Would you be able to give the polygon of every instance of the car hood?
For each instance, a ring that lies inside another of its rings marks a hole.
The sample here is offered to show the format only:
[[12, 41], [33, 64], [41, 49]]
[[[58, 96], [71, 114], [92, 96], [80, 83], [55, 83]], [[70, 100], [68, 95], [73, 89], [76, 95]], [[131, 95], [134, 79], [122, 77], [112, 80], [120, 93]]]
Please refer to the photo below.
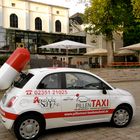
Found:
[[129, 92], [125, 90], [118, 88], [116, 88], [118, 94], [119, 92], [119, 95], [127, 96], [131, 96], [133, 95]]

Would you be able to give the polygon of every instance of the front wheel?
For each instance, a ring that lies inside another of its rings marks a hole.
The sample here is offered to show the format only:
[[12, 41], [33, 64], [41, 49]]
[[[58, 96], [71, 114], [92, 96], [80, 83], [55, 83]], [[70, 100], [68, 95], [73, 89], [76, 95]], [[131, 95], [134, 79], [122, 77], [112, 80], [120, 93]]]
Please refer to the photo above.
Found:
[[43, 128], [44, 128], [41, 120], [42, 120], [39, 116], [31, 115], [32, 114], [24, 116], [23, 116], [19, 118], [16, 122], [14, 126], [14, 132], [16, 136], [19, 140], [36, 140], [39, 136], [43, 130]]
[[124, 106], [122, 106], [118, 107], [114, 112], [111, 120], [112, 125], [116, 127], [121, 127], [119, 128], [127, 126], [130, 122], [132, 118], [132, 112], [128, 107]]

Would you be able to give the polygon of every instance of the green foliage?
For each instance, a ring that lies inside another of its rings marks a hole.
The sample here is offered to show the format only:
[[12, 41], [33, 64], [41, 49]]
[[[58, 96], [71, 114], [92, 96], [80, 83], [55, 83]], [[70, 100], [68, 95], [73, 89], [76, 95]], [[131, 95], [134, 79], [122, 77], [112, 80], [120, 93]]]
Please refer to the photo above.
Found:
[[0, 56], [0, 65], [3, 65], [8, 58], [10, 56], [5, 56], [7, 55], [3, 56]]
[[90, 0], [90, 6], [85, 9], [85, 11], [84, 15], [85, 23], [88, 23], [89, 25], [86, 29], [87, 32], [97, 34], [101, 33], [105, 35], [108, 38], [106, 39], [112, 40], [113, 38], [113, 32], [116, 31], [116, 32], [120, 31], [124, 31], [124, 29], [126, 26], [130, 26], [134, 18], [132, 12], [132, 6], [130, 0]]
[[126, 46], [138, 43], [140, 42], [140, 23], [138, 22], [136, 23], [135, 23], [126, 30], [126, 33], [125, 31], [123, 37], [124, 41], [124, 46]]
[[140, 0], [131, 0], [133, 5], [133, 12], [136, 18], [140, 18]]

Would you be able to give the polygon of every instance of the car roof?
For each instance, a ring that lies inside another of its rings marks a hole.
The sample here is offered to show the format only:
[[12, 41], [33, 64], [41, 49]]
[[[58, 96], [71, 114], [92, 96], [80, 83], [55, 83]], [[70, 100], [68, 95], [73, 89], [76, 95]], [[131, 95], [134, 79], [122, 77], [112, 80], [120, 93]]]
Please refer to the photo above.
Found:
[[90, 73], [88, 71], [76, 68], [72, 68], [62, 67], [48, 67], [46, 68], [41, 68], [29, 69], [28, 72], [34, 74], [35, 75], [41, 73], [49, 73], [62, 72], [79, 72]]
[[90, 72], [89, 71], [76, 68], [61, 67], [48, 67], [46, 68], [41, 68], [29, 69], [28, 72], [34, 74], [34, 75], [38, 75], [43, 74], [43, 75], [48, 74], [59, 72], [78, 72], [85, 73], [93, 75], [99, 79], [103, 81], [109, 86], [112, 88], [114, 88], [105, 81], [97, 75]]

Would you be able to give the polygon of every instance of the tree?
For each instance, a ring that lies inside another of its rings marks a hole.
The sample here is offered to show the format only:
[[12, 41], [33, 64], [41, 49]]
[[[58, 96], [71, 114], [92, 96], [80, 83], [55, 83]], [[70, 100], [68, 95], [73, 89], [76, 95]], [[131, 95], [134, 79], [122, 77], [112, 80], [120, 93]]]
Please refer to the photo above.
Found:
[[140, 41], [140, 22], [139, 22], [136, 20], [131, 26], [127, 27], [128, 28], [124, 31], [123, 36], [123, 42], [124, 46], [126, 46], [139, 43]]
[[85, 10], [84, 16], [85, 22], [86, 23], [89, 25], [86, 29], [86, 31], [92, 34], [99, 34], [101, 33], [106, 37], [108, 54], [107, 57], [107, 61], [108, 65], [114, 61], [113, 48], [113, 42], [112, 44], [113, 38], [113, 33], [123, 31], [125, 27], [130, 25], [134, 18], [132, 12], [132, 8], [131, 1], [129, 0], [90, 0], [90, 6], [88, 6]]
[[139, 39], [140, 33], [140, 5], [139, 7], [140, 3], [140, 0], [131, 0], [133, 8], [134, 20], [131, 25], [126, 27], [127, 28], [124, 32], [123, 36], [124, 42], [124, 46], [126, 46], [138, 43], [140, 42], [140, 37]]
[[131, 0], [133, 5], [133, 12], [136, 18], [140, 18], [140, 0]]

